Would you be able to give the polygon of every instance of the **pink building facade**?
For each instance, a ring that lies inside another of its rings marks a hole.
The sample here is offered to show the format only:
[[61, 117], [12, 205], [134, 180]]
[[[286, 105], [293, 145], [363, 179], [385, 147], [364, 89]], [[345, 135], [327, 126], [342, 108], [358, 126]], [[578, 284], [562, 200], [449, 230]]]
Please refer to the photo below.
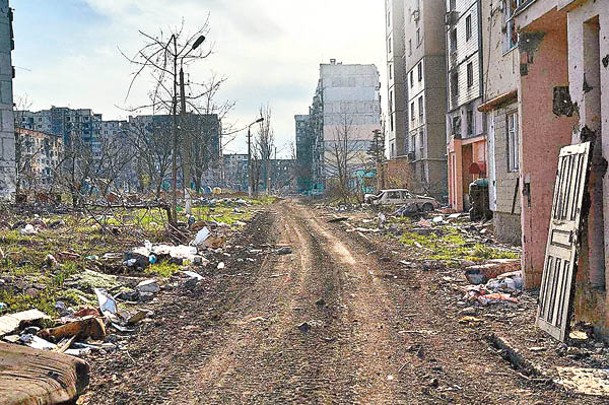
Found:
[[520, 148], [521, 169], [520, 174], [522, 217], [523, 268], [526, 288], [539, 287], [543, 270], [559, 151], [561, 147], [589, 140], [593, 146], [590, 178], [583, 208], [584, 217], [575, 291], [575, 320], [590, 322], [601, 332], [609, 336], [609, 296], [605, 287], [609, 285], [609, 274], [606, 270], [609, 259], [609, 179], [605, 174], [609, 152], [609, 0], [522, 0], [516, 15], [516, 24], [519, 30], [520, 76], [518, 91], [522, 137]]

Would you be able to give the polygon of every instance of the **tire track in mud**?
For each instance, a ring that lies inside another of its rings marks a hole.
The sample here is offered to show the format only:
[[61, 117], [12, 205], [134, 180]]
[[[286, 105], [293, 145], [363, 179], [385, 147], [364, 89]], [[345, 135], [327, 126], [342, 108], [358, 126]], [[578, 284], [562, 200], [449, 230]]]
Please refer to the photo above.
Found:
[[170, 403], [203, 403], [207, 404], [258, 403], [343, 403], [382, 404], [405, 403], [405, 399], [396, 394], [398, 368], [394, 359], [394, 343], [386, 326], [392, 308], [383, 289], [369, 272], [375, 270], [379, 263], [363, 254], [354, 253], [315, 218], [311, 218], [304, 207], [285, 202], [281, 204], [276, 226], [281, 230], [280, 243], [291, 244], [294, 255], [278, 257], [260, 271], [258, 280], [240, 302], [231, 327], [221, 332], [226, 338], [223, 345], [217, 347], [198, 371], [192, 370], [192, 375], [199, 375], [187, 385], [198, 388], [189, 394], [177, 389]]

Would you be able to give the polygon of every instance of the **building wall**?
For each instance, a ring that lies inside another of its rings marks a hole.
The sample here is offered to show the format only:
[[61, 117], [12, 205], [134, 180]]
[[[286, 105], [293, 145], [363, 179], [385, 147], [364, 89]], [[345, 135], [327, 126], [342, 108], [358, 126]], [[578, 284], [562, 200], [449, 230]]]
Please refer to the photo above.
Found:
[[406, 95], [404, 89], [404, 0], [386, 0], [385, 3], [387, 62], [387, 111], [386, 109], [387, 120], [385, 127], [389, 157], [392, 159], [407, 152], [405, 142], [407, 129], [406, 119], [405, 102]]
[[571, 2], [565, 0], [557, 2], [568, 11], [567, 18], [569, 69], [569, 86], [572, 102], [577, 104], [579, 122], [573, 133], [572, 143], [582, 142], [582, 131], [593, 137], [593, 144], [589, 193], [592, 202], [584, 235], [586, 240], [582, 245], [576, 283], [575, 304], [575, 316], [578, 321], [591, 322], [604, 336], [609, 336], [609, 295], [606, 290], [609, 284], [609, 178], [605, 174], [606, 168], [602, 162], [603, 158], [609, 156], [609, 92], [604, 90], [609, 89], [609, 14], [608, 3], [599, 1]]
[[518, 23], [521, 28], [520, 46], [522, 70], [518, 93], [521, 106], [520, 125], [522, 132], [522, 141], [520, 146], [522, 191], [521, 196], [522, 218], [523, 266], [526, 289], [539, 287], [543, 270], [552, 203], [553, 192], [560, 148], [571, 143], [571, 132], [577, 122], [577, 118], [553, 114], [553, 94], [555, 86], [568, 86], [567, 33], [565, 21], [567, 12], [549, 8], [547, 2], [537, 2], [518, 15]]
[[13, 48], [12, 27], [12, 12], [9, 8], [9, 0], [0, 0], [0, 197], [5, 196], [14, 191], [15, 185], [15, 154], [14, 131], [13, 98], [13, 89], [12, 85], [13, 73], [11, 54]]
[[446, 109], [445, 82], [446, 69], [444, 35], [444, 0], [424, 1], [406, 0], [404, 12], [405, 30], [405, 65], [406, 71], [405, 84], [408, 96], [406, 107], [408, 115], [408, 138], [409, 158], [412, 162], [411, 173], [412, 183], [410, 187], [416, 192], [422, 193], [427, 192], [439, 198], [445, 197], [447, 185], [445, 127], [444, 113]]
[[[520, 244], [522, 235], [520, 221], [520, 193], [519, 172], [508, 172], [507, 139], [507, 113], [519, 112], [517, 91], [519, 78], [519, 66], [520, 56], [516, 42], [512, 47], [508, 26], [509, 12], [507, 8], [498, 3], [482, 1], [481, 6], [481, 20], [483, 67], [483, 91], [482, 102], [484, 106], [480, 107], [486, 113], [488, 129], [488, 167], [490, 208], [493, 212], [495, 235], [498, 240], [505, 243]], [[522, 131], [518, 128], [519, 138]]]
[[516, 99], [511, 103], [497, 108], [489, 112], [489, 150], [493, 157], [489, 178], [490, 182], [490, 207], [493, 212], [495, 234], [497, 241], [520, 245], [522, 236], [520, 218], [521, 211], [519, 171], [509, 171], [508, 166], [508, 155], [507, 118], [509, 113], [518, 113], [518, 103]]

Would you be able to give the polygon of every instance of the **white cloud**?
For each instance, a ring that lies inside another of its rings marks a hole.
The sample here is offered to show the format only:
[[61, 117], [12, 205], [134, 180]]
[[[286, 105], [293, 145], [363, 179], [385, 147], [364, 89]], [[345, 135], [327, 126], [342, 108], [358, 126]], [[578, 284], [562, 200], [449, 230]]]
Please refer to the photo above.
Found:
[[[273, 109], [274, 128], [280, 145], [292, 141], [294, 134], [293, 114], [306, 113], [317, 83], [319, 63], [335, 58], [346, 63], [375, 63], [384, 78], [384, 28], [383, 3], [376, 0], [310, 0], [305, 2], [286, 0], [145, 0], [82, 0], [108, 22], [104, 26], [76, 35], [75, 46], [81, 49], [56, 49], [62, 57], [54, 59], [56, 63], [48, 64], [32, 55], [19, 55], [20, 62], [33, 70], [20, 73], [16, 82], [16, 94], [27, 94], [35, 103], [34, 108], [48, 108], [50, 104], [90, 107], [111, 119], [127, 115], [115, 105], [123, 106], [132, 68], [118, 52], [117, 46], [129, 53], [135, 52], [143, 42], [138, 30], [153, 33], [179, 25], [184, 16], [187, 30], [193, 30], [210, 16], [208, 42], [214, 44], [214, 53], [192, 74], [193, 80], [204, 80], [211, 70], [229, 78], [220, 96], [236, 101], [237, 105], [230, 118], [240, 125], [249, 123], [256, 116], [259, 104], [270, 103]], [[135, 105], [145, 103], [148, 83], [140, 82], [128, 104]], [[36, 40], [21, 37], [19, 41]], [[234, 144], [242, 149], [244, 142]]]

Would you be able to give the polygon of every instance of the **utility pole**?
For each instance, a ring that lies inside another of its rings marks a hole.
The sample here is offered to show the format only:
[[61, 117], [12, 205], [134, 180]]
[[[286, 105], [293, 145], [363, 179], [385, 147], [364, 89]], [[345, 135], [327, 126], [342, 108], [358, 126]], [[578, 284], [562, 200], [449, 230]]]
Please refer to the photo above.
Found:
[[177, 224], [177, 157], [178, 145], [177, 122], [177, 60], [178, 56], [177, 45], [177, 39], [174, 34], [169, 41], [173, 40], [174, 49], [173, 60], [173, 89], [172, 112], [173, 117], [172, 128], [173, 141], [172, 162], [173, 191], [172, 195], [171, 220], [171, 224]]
[[248, 150], [247, 164], [248, 166], [248, 196], [251, 198], [253, 194], [252, 177], [251, 156], [251, 125], [249, 125], [248, 128], [247, 138]]

